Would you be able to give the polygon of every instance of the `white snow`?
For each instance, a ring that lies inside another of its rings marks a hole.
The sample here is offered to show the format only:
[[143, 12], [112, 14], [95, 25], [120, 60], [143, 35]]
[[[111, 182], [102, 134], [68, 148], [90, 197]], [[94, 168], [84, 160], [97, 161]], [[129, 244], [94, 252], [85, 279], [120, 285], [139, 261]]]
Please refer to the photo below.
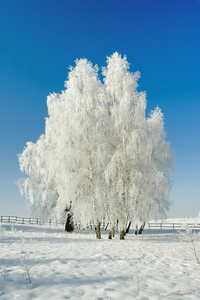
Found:
[[[28, 300], [33, 299], [42, 300], [80, 299], [113, 300], [135, 299], [150, 300], [165, 299], [200, 299], [200, 268], [195, 259], [193, 248], [190, 242], [181, 240], [178, 231], [172, 230], [144, 230], [144, 234], [136, 236], [132, 232], [126, 236], [124, 241], [120, 241], [118, 235], [112, 240], [107, 240], [107, 232], [103, 233], [101, 240], [96, 240], [94, 232], [86, 230], [65, 233], [61, 227], [17, 225], [10, 225], [2, 224], [0, 228], [0, 300], [9, 300], [13, 299]], [[22, 264], [32, 266], [30, 273], [31, 283], [26, 279], [27, 275], [22, 268]]]

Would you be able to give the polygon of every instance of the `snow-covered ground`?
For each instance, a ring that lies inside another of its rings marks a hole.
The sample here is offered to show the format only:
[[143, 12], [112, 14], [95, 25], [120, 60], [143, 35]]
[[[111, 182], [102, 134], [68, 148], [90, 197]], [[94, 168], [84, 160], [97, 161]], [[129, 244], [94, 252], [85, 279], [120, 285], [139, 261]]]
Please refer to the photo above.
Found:
[[[0, 300], [7, 300], [18, 299], [23, 300], [38, 299], [42, 300], [46, 299], [51, 300], [71, 299], [104, 300], [113, 299], [118, 300], [131, 299], [153, 300], [162, 299], [200, 299], [200, 267], [197, 263], [191, 242], [180, 240], [180, 234], [174, 230], [147, 230], [141, 235], [127, 234], [125, 241], [120, 241], [118, 236], [113, 240], [107, 240], [107, 233], [103, 233], [101, 240], [96, 240], [93, 231], [84, 230], [66, 234], [61, 227], [54, 227], [19, 225], [10, 225], [2, 224], [0, 228]], [[30, 266], [30, 276], [31, 284], [27, 278], [28, 272], [22, 269]]]

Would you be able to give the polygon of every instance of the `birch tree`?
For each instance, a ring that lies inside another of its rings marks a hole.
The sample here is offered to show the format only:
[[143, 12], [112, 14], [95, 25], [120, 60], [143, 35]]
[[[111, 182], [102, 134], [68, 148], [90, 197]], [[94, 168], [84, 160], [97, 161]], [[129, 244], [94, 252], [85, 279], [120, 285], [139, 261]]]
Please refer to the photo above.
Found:
[[23, 152], [19, 157], [20, 170], [25, 173], [26, 173], [27, 177], [18, 180], [18, 185], [22, 194], [24, 194], [29, 201], [32, 213], [43, 219], [49, 218], [53, 212], [56, 205], [56, 201], [58, 197], [57, 184], [54, 178], [50, 181], [47, 177], [49, 149], [46, 142], [44, 134], [42, 135], [35, 144], [31, 142], [28, 142], [26, 147]]
[[165, 214], [169, 205], [168, 199], [170, 184], [170, 174], [172, 170], [172, 155], [170, 144], [166, 142], [166, 136], [164, 128], [163, 115], [158, 107], [152, 112], [149, 118], [146, 117], [146, 93], [137, 91], [137, 82], [140, 76], [140, 72], [130, 73], [127, 58], [115, 53], [111, 57], [107, 57], [107, 66], [101, 70], [105, 81], [102, 83], [98, 77], [98, 68], [86, 59], [76, 60], [75, 67], [70, 67], [68, 78], [65, 83], [65, 89], [59, 94], [54, 93], [47, 96], [48, 116], [45, 122], [45, 132], [36, 143], [28, 143], [23, 152], [19, 157], [20, 169], [27, 174], [27, 178], [19, 180], [20, 191], [25, 193], [35, 211], [57, 219], [66, 218], [66, 210], [70, 210], [74, 220], [81, 222], [84, 227], [90, 222], [94, 222], [97, 238], [101, 238], [100, 223], [103, 218], [110, 226], [109, 239], [113, 236], [117, 222], [120, 229], [120, 239], [124, 239], [128, 220], [137, 226], [142, 221], [143, 227], [150, 217]]
[[149, 119], [146, 118], [146, 96], [144, 92], [137, 92], [137, 81], [140, 76], [139, 71], [133, 74], [129, 70], [129, 65], [125, 56], [123, 59], [117, 52], [107, 59], [107, 67], [103, 69], [104, 83], [107, 97], [110, 99], [110, 117], [113, 122], [113, 138], [116, 150], [113, 154], [107, 169], [107, 181], [112, 191], [111, 201], [113, 202], [112, 209], [110, 213], [114, 223], [119, 219], [120, 233], [120, 239], [124, 239], [128, 220], [133, 221], [136, 225], [140, 222], [144, 226], [150, 216], [163, 215], [169, 207], [168, 194], [170, 186], [170, 173], [172, 170], [172, 153], [170, 149], [170, 145], [165, 141], [166, 135], [164, 129], [163, 115], [158, 108], [152, 113]]
[[119, 219], [120, 233], [120, 239], [124, 239], [126, 227], [130, 212], [135, 204], [135, 194], [137, 188], [133, 180], [135, 178], [137, 171], [137, 143], [142, 132], [145, 122], [145, 114], [146, 102], [145, 93], [137, 93], [137, 81], [140, 76], [139, 72], [133, 73], [129, 72], [129, 65], [125, 56], [123, 59], [117, 52], [107, 59], [107, 67], [103, 69], [103, 74], [105, 77], [104, 82], [107, 96], [109, 97], [111, 105], [110, 113], [110, 117], [113, 121], [113, 133], [116, 150], [108, 167], [107, 172], [107, 181], [112, 183], [111, 189], [113, 190], [113, 195], [112, 200], [115, 204], [115, 221]]
[[[102, 95], [102, 84], [98, 78], [97, 74], [98, 70], [97, 66], [94, 66], [85, 59], [76, 60], [76, 66], [70, 69], [68, 79], [65, 84], [67, 90], [63, 93], [64, 101], [64, 105], [62, 113], [65, 119], [69, 119], [69, 124], [65, 122], [69, 136], [65, 137], [65, 124], [63, 132], [64, 136], [62, 140], [65, 141], [67, 140], [66, 151], [61, 151], [61, 161], [66, 161], [70, 162], [67, 167], [66, 174], [62, 174], [62, 178], [66, 177], [70, 178], [70, 184], [67, 185], [66, 192], [70, 190], [72, 192], [68, 195], [72, 199], [71, 203], [74, 217], [82, 222], [83, 225], [91, 221], [95, 223], [97, 239], [101, 237], [100, 232], [100, 221], [104, 215], [104, 210], [101, 204], [101, 194], [99, 190], [99, 185], [102, 181], [101, 176], [104, 171], [101, 156], [104, 145], [104, 139], [102, 131], [105, 127], [105, 122], [107, 110], [105, 114], [105, 108]], [[100, 164], [103, 171], [99, 172]], [[48, 101], [51, 101], [51, 97], [56, 97], [53, 94]], [[61, 197], [61, 203], [65, 200]], [[58, 205], [58, 209], [63, 206]], [[63, 155], [68, 157], [64, 159]]]

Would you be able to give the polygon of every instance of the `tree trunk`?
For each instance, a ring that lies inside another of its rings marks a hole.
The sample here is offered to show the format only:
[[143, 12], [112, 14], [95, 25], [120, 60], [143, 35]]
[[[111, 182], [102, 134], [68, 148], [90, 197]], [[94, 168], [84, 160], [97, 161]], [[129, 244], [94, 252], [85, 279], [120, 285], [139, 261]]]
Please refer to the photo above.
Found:
[[111, 239], [112, 239], [113, 236], [114, 238], [115, 234], [115, 227], [113, 227], [109, 230], [109, 234], [108, 238]]
[[97, 239], [101, 239], [101, 237], [100, 224], [101, 224], [98, 220], [97, 225], [98, 226], [95, 226], [96, 237]]
[[116, 229], [117, 232], [118, 230], [119, 220], [117, 220]]
[[140, 228], [138, 233], [141, 234], [142, 234], [143, 231], [145, 226], [146, 222], [143, 222], [143, 223]]
[[107, 223], [104, 229], [105, 230], [107, 230], [107, 228], [109, 224], [110, 223]]
[[129, 221], [128, 228], [127, 226], [126, 233], [129, 233], [130, 228], [131, 224], [131, 221]]
[[88, 129], [87, 127], [86, 134], [86, 135], [88, 143], [87, 147], [88, 155], [89, 171], [90, 189], [93, 205], [94, 214], [95, 218], [96, 221], [97, 219], [97, 223], [95, 227], [96, 237], [97, 239], [101, 239], [100, 225], [100, 221], [99, 223], [97, 215], [97, 210], [96, 199], [94, 191], [93, 171], [92, 157], [90, 147], [90, 143], [88, 131]]
[[126, 231], [122, 230], [120, 232], [120, 240], [124, 240], [125, 232]]
[[112, 232], [112, 237], [115, 237], [115, 227], [113, 225]]
[[[121, 208], [120, 225], [120, 240], [124, 240], [124, 236], [126, 235], [126, 226], [127, 222], [126, 213], [126, 200], [125, 187], [126, 183], [125, 178], [125, 174], [123, 162], [122, 160], [120, 161], [121, 165], [121, 170], [122, 176], [121, 174], [122, 184], [121, 202]], [[124, 229], [121, 229], [122, 228]]]
[[73, 218], [71, 214], [69, 213], [68, 212], [67, 220], [65, 226], [65, 231], [70, 232], [72, 232], [74, 229]]

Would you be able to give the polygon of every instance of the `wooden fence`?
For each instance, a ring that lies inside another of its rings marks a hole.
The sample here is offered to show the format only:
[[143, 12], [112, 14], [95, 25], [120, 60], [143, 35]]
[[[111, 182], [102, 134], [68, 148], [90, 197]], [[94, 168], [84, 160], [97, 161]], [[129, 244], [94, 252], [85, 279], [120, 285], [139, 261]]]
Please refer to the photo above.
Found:
[[0, 222], [3, 223], [7, 223], [24, 224], [28, 224], [37, 225], [35, 224], [41, 225], [48, 224], [46, 225], [59, 224], [64, 224], [64, 222], [60, 222], [52, 221], [51, 219], [45, 220], [41, 220], [38, 218], [26, 217], [8, 216], [0, 216]]
[[[22, 224], [41, 225], [65, 225], [65, 222], [61, 222], [50, 219], [44, 220], [42, 220], [38, 218], [26, 217], [8, 216], [0, 216], [0, 223], [18, 224]], [[86, 229], [94, 229], [95, 225], [95, 224], [91, 222], [91, 223], [86, 226]], [[82, 227], [80, 223], [74, 223], [74, 227], [77, 229], [81, 229]], [[106, 229], [108, 224], [105, 224], [105, 222], [101, 222], [101, 227], [102, 229]]]
[[[21, 224], [42, 225], [65, 225], [65, 222], [61, 222], [50, 219], [46, 220], [41, 220], [38, 218], [27, 217], [7, 216], [0, 216], [0, 223]], [[183, 228], [183, 229], [187, 226], [192, 228], [195, 229], [200, 229], [200, 223], [190, 223], [184, 222], [186, 223], [158, 222], [149, 222], [145, 227], [145, 228], [152, 229], [179, 229]], [[89, 229], [94, 229], [95, 225], [94, 223], [90, 223], [85, 227]], [[105, 224], [105, 222], [101, 222], [101, 228], [103, 229], [107, 229], [108, 225], [109, 224]], [[74, 227], [77, 229], [81, 229], [82, 227], [80, 223], [74, 223]]]
[[151, 229], [182, 229], [180, 228], [184, 229], [186, 226], [194, 229], [200, 229], [200, 224], [198, 223], [185, 223], [187, 222], [179, 223], [163, 222], [149, 222], [148, 224], [148, 228]]

